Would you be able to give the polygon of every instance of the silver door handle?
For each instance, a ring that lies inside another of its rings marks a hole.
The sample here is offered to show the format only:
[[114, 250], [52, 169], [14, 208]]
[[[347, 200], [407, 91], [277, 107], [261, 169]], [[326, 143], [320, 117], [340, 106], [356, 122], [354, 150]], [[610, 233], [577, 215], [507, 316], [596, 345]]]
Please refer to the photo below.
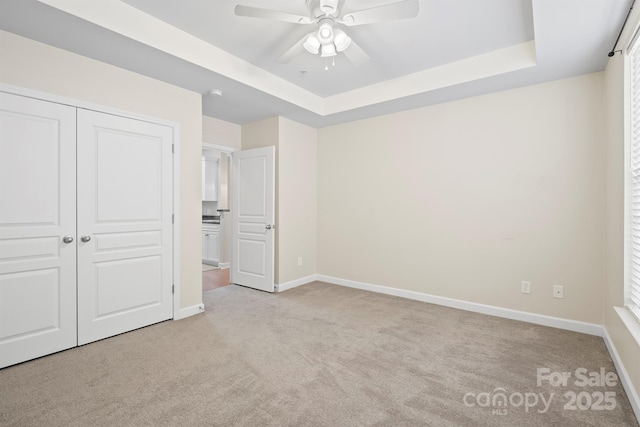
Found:
[[72, 236], [67, 235], [62, 238], [63, 242], [67, 244], [72, 243], [74, 239], [73, 238]]
[[268, 224], [264, 227], [268, 230], [272, 229], [272, 226], [269, 224]]
[[84, 235], [82, 236], [81, 237], [81, 241], [86, 243], [87, 241], [88, 243], [91, 239], [92, 238], [88, 235]]

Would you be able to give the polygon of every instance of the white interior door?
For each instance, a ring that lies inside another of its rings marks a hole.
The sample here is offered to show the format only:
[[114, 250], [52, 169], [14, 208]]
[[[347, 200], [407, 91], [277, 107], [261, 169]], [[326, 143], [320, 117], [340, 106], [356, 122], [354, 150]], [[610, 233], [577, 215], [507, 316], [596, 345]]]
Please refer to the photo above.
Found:
[[75, 108], [0, 92], [0, 368], [78, 345], [76, 331], [76, 248], [75, 241], [76, 189], [76, 112]]
[[274, 292], [274, 246], [275, 232], [274, 228], [275, 182], [275, 147], [272, 146], [233, 153], [232, 186], [232, 257], [230, 279], [232, 283], [270, 292]]
[[168, 319], [173, 316], [172, 284], [172, 128], [157, 124], [112, 115], [79, 109], [78, 120], [78, 340], [80, 345]]

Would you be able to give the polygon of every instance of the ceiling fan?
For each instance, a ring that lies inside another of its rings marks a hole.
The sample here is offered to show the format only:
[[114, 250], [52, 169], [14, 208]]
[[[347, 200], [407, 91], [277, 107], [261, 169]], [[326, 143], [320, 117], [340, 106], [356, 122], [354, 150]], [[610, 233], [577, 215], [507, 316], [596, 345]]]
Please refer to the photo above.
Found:
[[285, 64], [304, 50], [324, 58], [334, 58], [341, 51], [354, 65], [359, 65], [369, 60], [369, 56], [337, 25], [349, 27], [374, 23], [416, 17], [419, 11], [419, 0], [397, 0], [391, 3], [344, 14], [342, 10], [345, 0], [306, 0], [306, 5], [309, 12], [308, 16], [298, 15], [289, 12], [266, 9], [243, 5], [237, 5], [234, 11], [237, 16], [261, 18], [306, 25], [316, 24], [318, 28], [307, 34], [289, 49], [277, 61]]

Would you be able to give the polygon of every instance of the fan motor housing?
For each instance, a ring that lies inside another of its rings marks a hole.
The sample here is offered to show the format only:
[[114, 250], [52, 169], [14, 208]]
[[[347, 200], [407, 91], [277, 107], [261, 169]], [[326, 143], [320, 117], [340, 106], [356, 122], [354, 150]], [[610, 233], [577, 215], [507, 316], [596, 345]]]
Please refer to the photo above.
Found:
[[307, 7], [310, 12], [310, 18], [317, 19], [323, 16], [329, 16], [335, 18], [337, 18], [344, 2], [344, 0], [306, 0]]

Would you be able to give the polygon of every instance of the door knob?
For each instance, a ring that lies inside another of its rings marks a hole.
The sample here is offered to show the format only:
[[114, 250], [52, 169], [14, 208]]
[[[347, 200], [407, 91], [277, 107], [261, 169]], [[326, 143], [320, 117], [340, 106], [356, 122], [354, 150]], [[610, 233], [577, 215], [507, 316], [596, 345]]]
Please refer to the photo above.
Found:
[[88, 243], [91, 239], [92, 238], [88, 235], [84, 235], [82, 236], [81, 237], [81, 241], [86, 243], [87, 241]]
[[268, 224], [264, 227], [268, 230], [269, 230], [273, 227], [269, 224]]
[[73, 238], [72, 236], [67, 235], [62, 238], [63, 242], [67, 244], [72, 243], [74, 239]]

